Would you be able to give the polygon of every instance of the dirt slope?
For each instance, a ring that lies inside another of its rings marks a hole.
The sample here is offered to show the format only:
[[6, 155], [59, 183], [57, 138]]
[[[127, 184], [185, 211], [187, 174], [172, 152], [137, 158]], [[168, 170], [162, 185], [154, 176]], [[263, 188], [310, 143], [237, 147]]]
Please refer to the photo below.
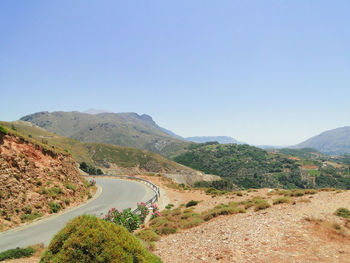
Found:
[[[266, 210], [255, 212], [252, 208], [248, 209], [247, 213], [227, 216], [221, 216], [199, 226], [168, 236], [163, 236], [156, 246], [155, 254], [161, 257], [164, 262], [243, 262], [263, 263], [296, 262], [304, 263], [309, 262], [350, 262], [350, 245], [349, 224], [347, 220], [334, 215], [335, 210], [340, 207], [350, 208], [350, 191], [339, 192], [320, 192], [314, 195], [292, 198], [295, 203], [274, 205]], [[268, 197], [270, 205], [277, 196], [267, 195], [267, 189], [263, 189], [256, 192], [246, 193], [241, 197], [228, 198], [223, 196], [214, 198], [195, 192], [177, 192], [171, 189], [166, 189], [170, 202], [177, 203], [181, 200], [183, 202], [193, 199], [202, 201], [195, 210], [199, 212], [221, 203], [226, 203], [230, 201], [242, 201], [256, 196]], [[336, 230], [339, 226], [341, 230]]]
[[79, 176], [79, 172], [75, 163], [70, 156], [55, 152], [35, 144], [15, 135], [11, 135], [0, 132], [0, 174], [1, 178], [0, 183], [0, 230], [2, 231], [15, 226], [21, 223], [27, 222], [42, 216], [51, 212], [57, 212], [68, 206], [81, 202], [87, 198], [89, 189], [85, 180]]

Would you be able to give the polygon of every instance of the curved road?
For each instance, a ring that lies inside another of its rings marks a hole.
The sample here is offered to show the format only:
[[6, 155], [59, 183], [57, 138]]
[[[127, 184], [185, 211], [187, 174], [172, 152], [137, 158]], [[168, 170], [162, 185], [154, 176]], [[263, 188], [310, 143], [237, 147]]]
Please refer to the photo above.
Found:
[[0, 234], [0, 252], [9, 249], [17, 247], [23, 247], [39, 243], [43, 243], [48, 245], [53, 236], [71, 219], [82, 214], [93, 214], [99, 216], [106, 213], [110, 208], [114, 207], [118, 209], [124, 209], [129, 207], [136, 208], [136, 203], [142, 201], [146, 201], [154, 196], [154, 192], [144, 184], [138, 182], [118, 179], [100, 178], [96, 178], [96, 183], [102, 187], [102, 191], [97, 193], [98, 197], [84, 205], [66, 212], [17, 228], [1, 233]]

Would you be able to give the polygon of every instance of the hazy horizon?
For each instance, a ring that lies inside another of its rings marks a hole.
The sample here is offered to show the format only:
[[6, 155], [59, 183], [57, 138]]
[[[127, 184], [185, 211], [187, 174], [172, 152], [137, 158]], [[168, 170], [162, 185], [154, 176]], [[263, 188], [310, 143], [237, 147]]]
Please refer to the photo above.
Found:
[[0, 106], [0, 120], [12, 121], [32, 113], [42, 111], [84, 111], [91, 108], [104, 109], [114, 112], [134, 112], [151, 115], [158, 125], [184, 137], [201, 136], [228, 136], [253, 145], [266, 145], [287, 146], [297, 144], [325, 131], [350, 125], [348, 99], [350, 95], [350, 38], [349, 1], [205, 1], [147, 2], [95, 1], [8, 1], [0, 3], [0, 89], [3, 100]]

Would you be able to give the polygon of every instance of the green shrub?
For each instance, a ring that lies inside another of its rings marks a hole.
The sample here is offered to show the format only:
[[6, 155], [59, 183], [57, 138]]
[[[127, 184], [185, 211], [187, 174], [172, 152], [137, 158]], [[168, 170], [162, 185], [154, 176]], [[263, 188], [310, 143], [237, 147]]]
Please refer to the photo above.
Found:
[[6, 135], [7, 133], [6, 129], [2, 126], [0, 124], [0, 133], [2, 133]]
[[145, 229], [136, 233], [135, 236], [144, 241], [148, 242], [159, 241], [160, 239], [160, 237], [157, 233], [150, 229]]
[[57, 186], [56, 186], [49, 188], [45, 189], [45, 187], [42, 191], [42, 194], [46, 194], [50, 197], [55, 199], [56, 198], [60, 195], [63, 194], [63, 190], [59, 187]]
[[166, 235], [173, 234], [177, 232], [177, 228], [175, 227], [163, 226], [165, 227], [162, 227], [156, 230], [157, 233], [161, 235]]
[[3, 261], [7, 259], [15, 259], [27, 257], [31, 257], [36, 251], [35, 249], [29, 247], [27, 248], [20, 248], [18, 247], [14, 249], [10, 249], [0, 253], [0, 261]]
[[350, 211], [346, 208], [338, 208], [335, 213], [338, 216], [345, 218], [350, 218]]
[[25, 214], [31, 214], [32, 212], [32, 207], [31, 206], [27, 206], [22, 209]]
[[198, 216], [193, 216], [195, 217], [190, 218], [190, 221], [184, 223], [182, 226], [183, 229], [191, 228], [199, 225], [203, 223], [204, 221], [203, 219]]
[[61, 262], [78, 263], [112, 262], [143, 263], [158, 263], [162, 261], [159, 258], [152, 254], [143, 247], [140, 241], [126, 230], [125, 228], [97, 218], [93, 216], [83, 215], [71, 220], [62, 230], [58, 232], [52, 240], [48, 248], [44, 253], [39, 263], [57, 263]]
[[233, 202], [231, 202], [227, 205], [222, 204], [215, 207], [206, 211], [202, 212], [202, 218], [206, 221], [212, 220], [211, 219], [221, 215], [227, 215], [240, 213], [244, 213], [245, 211], [245, 209], [237, 206], [237, 204]]
[[165, 208], [170, 210], [173, 206], [174, 208], [174, 205], [172, 204], [167, 204], [169, 205], [165, 206]]
[[305, 192], [302, 190], [298, 190], [296, 191], [292, 191], [292, 193], [290, 195], [294, 197], [297, 197], [304, 196]]
[[255, 201], [255, 203], [254, 210], [257, 211], [265, 209], [271, 207], [271, 206], [266, 200], [260, 199], [259, 201], [259, 199]]
[[24, 222], [31, 221], [36, 219], [42, 217], [42, 214], [37, 212], [32, 213], [34, 214], [22, 214], [20, 217], [21, 221]]
[[61, 205], [57, 203], [50, 202], [48, 205], [49, 205], [50, 209], [50, 213], [56, 213], [61, 209]]
[[188, 207], [195, 206], [200, 202], [198, 201], [192, 200], [188, 202], [185, 206]]
[[72, 184], [68, 183], [66, 183], [65, 186], [67, 189], [73, 190], [74, 193], [76, 190], [76, 186]]
[[145, 222], [146, 218], [148, 215], [150, 211], [144, 202], [139, 202], [141, 203], [137, 203], [137, 207], [139, 212], [140, 212], [140, 220], [142, 224]]
[[274, 200], [273, 199], [273, 204], [275, 205], [277, 204], [290, 203], [290, 199], [286, 197], [282, 197], [278, 198]]

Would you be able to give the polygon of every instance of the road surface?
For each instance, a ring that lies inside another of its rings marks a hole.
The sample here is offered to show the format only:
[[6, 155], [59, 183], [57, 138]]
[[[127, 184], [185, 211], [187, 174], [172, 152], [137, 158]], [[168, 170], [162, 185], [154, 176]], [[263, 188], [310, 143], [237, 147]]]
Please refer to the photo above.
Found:
[[34, 222], [31, 224], [0, 233], [0, 252], [9, 249], [19, 247], [24, 247], [35, 244], [42, 243], [48, 245], [53, 236], [61, 229], [62, 229], [69, 220], [79, 215], [86, 214], [91, 214], [99, 216], [106, 213], [110, 208], [114, 207], [118, 209], [130, 208], [136, 208], [137, 202], [143, 201], [147, 201], [154, 196], [154, 192], [150, 188], [143, 184], [135, 181], [107, 178], [96, 178], [96, 183], [101, 187], [97, 193], [97, 198], [79, 207], [63, 213], [59, 215], [55, 215], [51, 217]]

